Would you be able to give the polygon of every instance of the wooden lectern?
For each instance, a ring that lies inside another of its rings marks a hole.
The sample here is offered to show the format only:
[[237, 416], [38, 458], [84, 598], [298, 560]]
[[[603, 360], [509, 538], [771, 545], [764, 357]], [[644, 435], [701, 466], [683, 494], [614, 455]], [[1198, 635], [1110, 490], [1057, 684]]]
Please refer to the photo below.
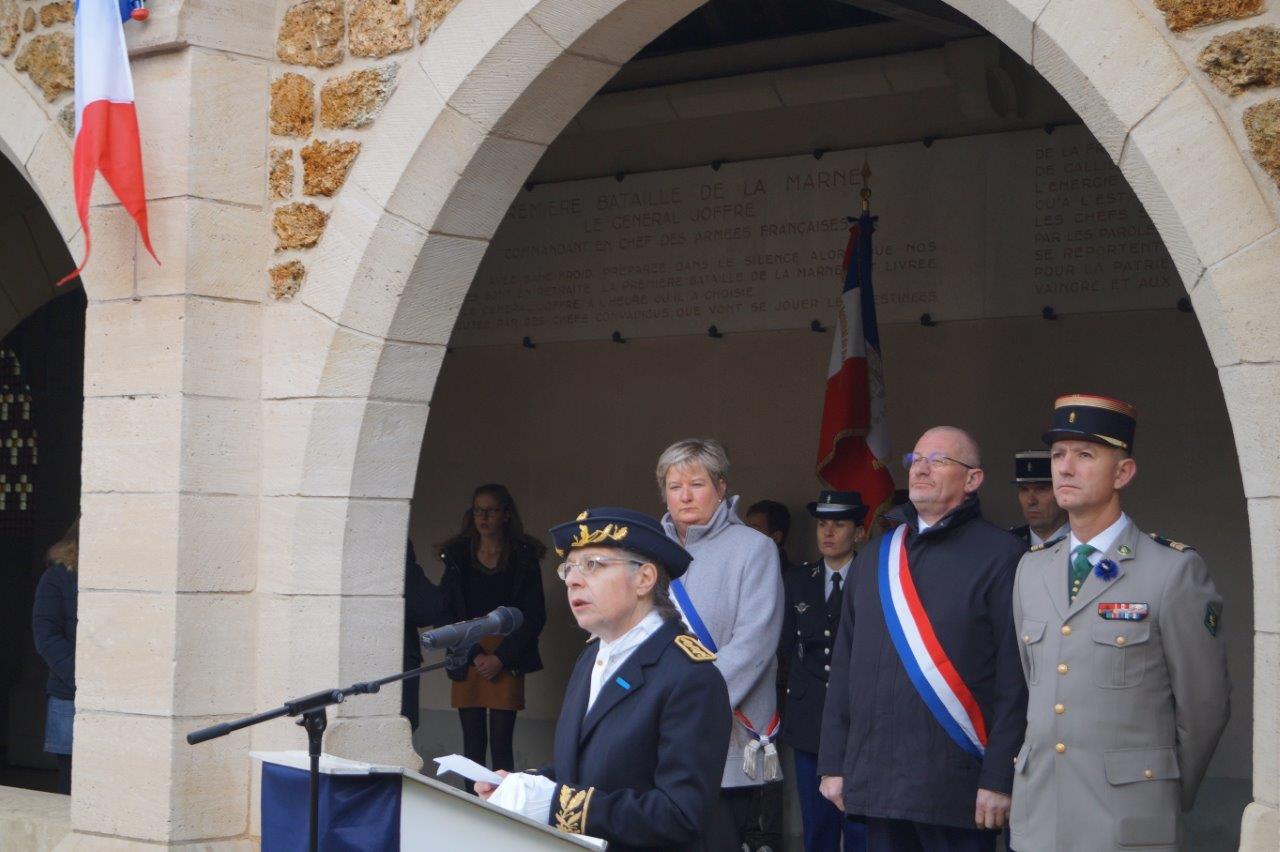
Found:
[[[401, 767], [366, 764], [325, 754], [321, 756], [320, 849], [335, 848], [373, 852], [453, 852], [483, 852], [489, 850], [566, 850], [572, 848], [602, 850], [608, 847], [604, 840], [565, 833], [487, 803], [452, 786]], [[308, 810], [308, 756], [306, 751], [251, 752], [251, 756], [262, 761], [262, 852], [294, 852], [306, 849]]]

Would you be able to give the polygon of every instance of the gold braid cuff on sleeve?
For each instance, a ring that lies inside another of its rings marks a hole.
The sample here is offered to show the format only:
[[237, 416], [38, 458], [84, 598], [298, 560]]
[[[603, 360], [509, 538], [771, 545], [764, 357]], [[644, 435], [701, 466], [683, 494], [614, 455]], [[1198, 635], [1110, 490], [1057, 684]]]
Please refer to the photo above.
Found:
[[555, 813], [555, 827], [559, 830], [567, 833], [580, 834], [586, 834], [587, 819], [591, 800], [595, 792], [595, 788], [589, 788], [578, 790], [563, 784], [559, 792], [558, 808]]

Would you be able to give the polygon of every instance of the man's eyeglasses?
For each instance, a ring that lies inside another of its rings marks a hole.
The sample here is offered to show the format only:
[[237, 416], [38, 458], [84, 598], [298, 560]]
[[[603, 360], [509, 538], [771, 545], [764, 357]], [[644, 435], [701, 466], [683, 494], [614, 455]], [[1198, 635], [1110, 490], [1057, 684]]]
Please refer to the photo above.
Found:
[[619, 558], [593, 557], [581, 562], [564, 562], [557, 566], [556, 571], [561, 580], [567, 582], [570, 572], [576, 568], [584, 578], [589, 578], [602, 568], [614, 564], [630, 564], [639, 566], [647, 563], [642, 560]]
[[486, 518], [499, 515], [504, 511], [502, 508], [478, 507], [473, 507], [471, 512], [474, 517], [481, 518]]
[[935, 452], [926, 454], [910, 452], [903, 456], [902, 462], [904, 469], [909, 471], [918, 464], [927, 463], [932, 469], [937, 470], [952, 464], [959, 465], [969, 470], [977, 469], [975, 465], [971, 465], [944, 454]]

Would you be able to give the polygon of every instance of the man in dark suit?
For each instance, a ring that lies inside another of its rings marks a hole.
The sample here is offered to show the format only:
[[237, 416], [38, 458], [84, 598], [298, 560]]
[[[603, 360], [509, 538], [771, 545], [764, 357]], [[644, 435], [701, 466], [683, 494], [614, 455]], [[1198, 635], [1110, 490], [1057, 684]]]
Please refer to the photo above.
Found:
[[821, 557], [784, 577], [786, 602], [780, 654], [788, 663], [787, 694], [782, 713], [784, 741], [793, 748], [805, 852], [839, 852], [844, 836], [844, 852], [861, 852], [866, 849], [865, 824], [845, 819], [843, 811], [820, 795], [817, 768], [820, 734], [834, 642], [839, 627], [840, 605], [843, 585], [847, 582], [856, 547], [866, 539], [864, 523], [868, 510], [857, 492], [823, 491], [817, 501], [808, 504], [808, 511], [817, 521], [817, 542]]
[[1028, 548], [1047, 546], [1062, 539], [1071, 533], [1066, 511], [1060, 508], [1054, 495], [1051, 474], [1050, 455], [1048, 451], [1026, 451], [1015, 454], [1015, 475], [1012, 481], [1017, 487], [1019, 504], [1026, 524], [1008, 530], [1023, 540]]
[[977, 493], [983, 480], [979, 447], [970, 435], [957, 427], [939, 426], [926, 431], [902, 461], [909, 472], [909, 502], [894, 511], [902, 523], [857, 554], [843, 597], [840, 631], [833, 654], [818, 762], [823, 795], [850, 813], [867, 819], [868, 848], [874, 852], [992, 852], [1009, 813], [1014, 764], [1025, 730], [1027, 694], [1013, 625], [1012, 590], [1015, 569], [1026, 548], [1016, 537], [982, 519]]

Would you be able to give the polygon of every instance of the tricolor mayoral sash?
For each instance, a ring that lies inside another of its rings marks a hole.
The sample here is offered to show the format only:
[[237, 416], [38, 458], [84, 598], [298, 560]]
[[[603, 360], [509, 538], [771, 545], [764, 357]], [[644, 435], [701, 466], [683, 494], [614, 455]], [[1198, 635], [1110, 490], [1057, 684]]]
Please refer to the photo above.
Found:
[[[780, 715], [776, 710], [763, 732], [757, 729], [751, 719], [738, 709], [733, 709], [733, 716], [736, 722], [741, 725], [751, 738], [743, 753], [743, 772], [750, 779], [756, 779], [758, 774], [757, 764], [759, 756], [763, 753], [764, 771], [762, 780], [770, 781], [782, 778], [775, 740], [780, 729]], [[680, 612], [703, 646], [714, 654], [718, 652], [718, 647], [705, 623], [698, 612], [681, 579], [677, 578], [670, 583], [670, 591]]]
[[923, 701], [948, 735], [966, 752], [980, 759], [984, 756], [987, 739], [985, 725], [979, 705], [939, 642], [917, 592], [909, 570], [906, 543], [907, 525], [898, 525], [891, 534], [883, 537], [880, 549], [877, 577], [884, 616], [890, 635], [907, 673]]

